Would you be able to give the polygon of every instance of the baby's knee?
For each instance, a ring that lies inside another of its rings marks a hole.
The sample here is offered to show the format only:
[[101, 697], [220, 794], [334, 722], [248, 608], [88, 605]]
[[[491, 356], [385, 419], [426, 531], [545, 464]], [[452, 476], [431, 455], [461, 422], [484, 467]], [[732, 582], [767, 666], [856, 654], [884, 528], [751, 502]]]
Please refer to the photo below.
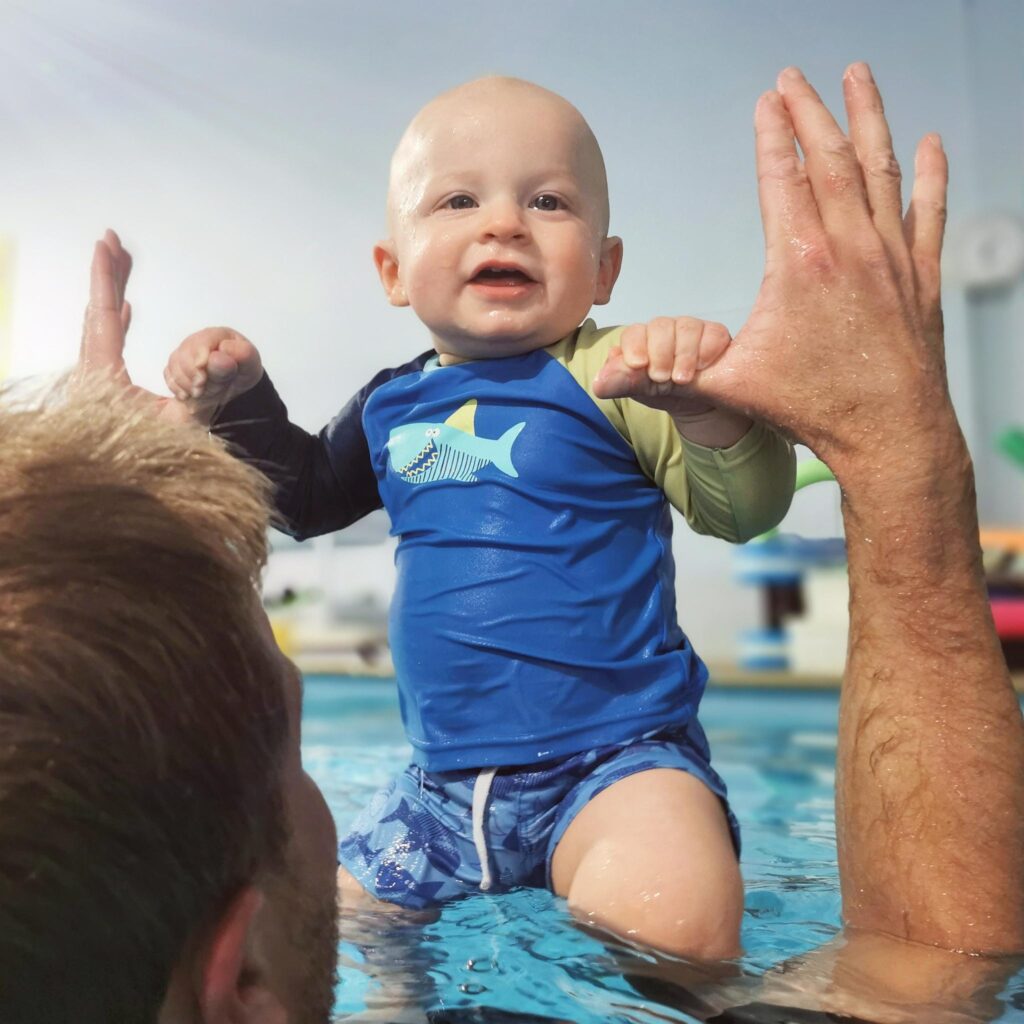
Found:
[[703, 962], [711, 962], [732, 959], [741, 955], [740, 922], [727, 908], [715, 907], [692, 908], [682, 907], [666, 908], [666, 913], [647, 920], [634, 938], [651, 947], [674, 958]]
[[581, 922], [607, 930], [633, 943], [652, 948], [671, 957], [695, 961], [711, 962], [735, 958], [741, 954], [740, 931], [742, 912], [742, 885], [738, 880], [735, 886], [712, 885], [702, 893], [673, 891], [671, 886], [660, 887], [660, 891], [645, 890], [642, 895], [621, 890], [616, 899], [598, 903], [570, 898], [570, 910]]

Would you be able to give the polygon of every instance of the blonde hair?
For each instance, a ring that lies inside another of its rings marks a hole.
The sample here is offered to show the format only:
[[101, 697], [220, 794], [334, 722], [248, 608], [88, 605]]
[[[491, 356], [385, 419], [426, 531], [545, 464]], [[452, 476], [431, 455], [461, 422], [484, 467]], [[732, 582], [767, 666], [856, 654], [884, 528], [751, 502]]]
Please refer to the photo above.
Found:
[[279, 776], [287, 723], [282, 683], [255, 616], [255, 587], [266, 556], [267, 482], [200, 430], [165, 424], [115, 383], [95, 378], [65, 383], [33, 398], [7, 391], [0, 396], [0, 974], [0, 1020], [153, 1022], [184, 944], [263, 868], [279, 867], [285, 835]]

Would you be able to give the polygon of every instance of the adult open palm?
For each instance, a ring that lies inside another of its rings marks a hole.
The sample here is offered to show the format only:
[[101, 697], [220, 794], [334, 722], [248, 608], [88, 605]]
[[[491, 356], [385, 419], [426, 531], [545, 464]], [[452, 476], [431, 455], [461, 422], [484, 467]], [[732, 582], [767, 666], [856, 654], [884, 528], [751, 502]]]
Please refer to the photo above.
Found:
[[173, 398], [162, 397], [132, 384], [124, 359], [125, 342], [131, 319], [131, 306], [125, 299], [125, 293], [132, 266], [132, 258], [114, 231], [107, 230], [103, 238], [96, 242], [91, 268], [89, 301], [85, 313], [77, 373], [80, 378], [101, 374], [122, 382], [125, 389], [140, 400], [151, 404], [154, 414], [176, 422], [188, 422], [193, 416], [186, 404]]
[[[844, 133], [800, 71], [790, 68], [779, 76], [778, 89], [759, 98], [755, 120], [759, 196], [766, 241], [766, 270], [751, 316], [720, 360], [701, 372], [685, 390], [775, 424], [813, 449], [840, 475], [848, 459], [872, 451], [879, 458], [900, 430], [928, 430], [938, 416], [951, 416], [945, 377], [939, 297], [939, 263], [945, 214], [946, 162], [938, 136], [926, 136], [918, 146], [912, 199], [904, 217], [899, 173], [879, 93], [866, 64], [849, 67], [843, 81], [850, 135]], [[622, 362], [611, 360], [599, 378], [598, 391], [606, 397], [633, 394], [640, 383]]]

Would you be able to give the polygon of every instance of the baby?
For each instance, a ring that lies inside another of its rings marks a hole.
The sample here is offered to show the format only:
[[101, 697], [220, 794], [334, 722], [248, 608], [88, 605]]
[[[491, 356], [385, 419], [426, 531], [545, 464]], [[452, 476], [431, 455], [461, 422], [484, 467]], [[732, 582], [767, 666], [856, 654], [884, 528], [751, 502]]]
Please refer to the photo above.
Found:
[[[191, 336], [172, 354], [165, 377], [173, 392], [275, 478], [279, 511], [299, 538], [341, 528], [383, 504], [399, 539], [390, 638], [413, 763], [368, 805], [339, 847], [341, 885], [405, 907], [420, 908], [483, 889], [547, 885], [587, 922], [676, 955], [709, 960], [737, 954], [742, 906], [738, 831], [696, 715], [708, 672], [676, 622], [670, 503], [698, 531], [741, 542], [779, 523], [791, 500], [795, 462], [790, 446], [767, 427], [688, 395], [686, 385], [727, 348], [726, 328], [687, 317], [603, 330], [586, 318], [592, 306], [608, 302], [621, 265], [622, 240], [608, 235], [609, 211], [603, 156], [587, 123], [568, 101], [531, 83], [490, 77], [455, 88], [427, 105], [410, 124], [393, 157], [388, 198], [389, 237], [373, 249], [378, 273], [391, 304], [411, 307], [430, 332], [434, 351], [374, 377], [317, 437], [292, 425], [251, 343], [219, 327]], [[607, 399], [609, 358], [633, 380], [634, 397]]]

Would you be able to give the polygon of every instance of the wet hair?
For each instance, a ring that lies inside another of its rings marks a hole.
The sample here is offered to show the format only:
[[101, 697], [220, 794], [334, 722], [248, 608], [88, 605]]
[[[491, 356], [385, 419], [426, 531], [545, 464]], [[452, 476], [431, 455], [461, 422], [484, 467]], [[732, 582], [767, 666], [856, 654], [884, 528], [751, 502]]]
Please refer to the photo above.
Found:
[[162, 423], [115, 384], [96, 380], [64, 384], [29, 402], [7, 390], [0, 398], [0, 1018], [5, 1024], [155, 1022], [176, 962], [244, 885], [281, 864], [286, 834], [280, 784], [288, 717], [280, 677], [256, 616], [255, 586], [266, 555], [267, 495], [265, 481], [201, 430]]

